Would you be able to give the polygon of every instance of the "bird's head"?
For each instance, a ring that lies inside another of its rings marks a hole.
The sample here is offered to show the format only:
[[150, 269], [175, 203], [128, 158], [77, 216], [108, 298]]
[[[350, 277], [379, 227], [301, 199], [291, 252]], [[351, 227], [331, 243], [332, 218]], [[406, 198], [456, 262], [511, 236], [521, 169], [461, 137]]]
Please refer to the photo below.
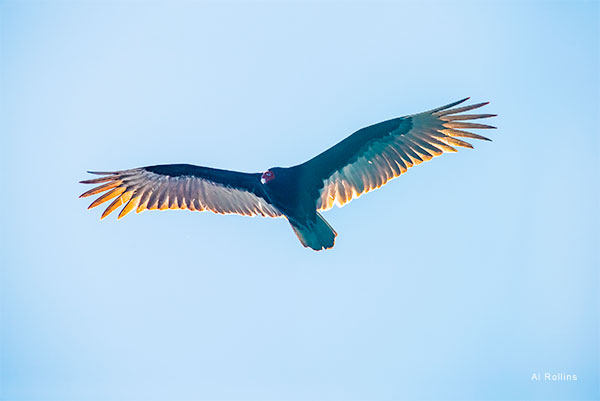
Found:
[[275, 178], [275, 176], [274, 172], [270, 169], [262, 173], [261, 179], [261, 183], [264, 184], [268, 183], [269, 182]]

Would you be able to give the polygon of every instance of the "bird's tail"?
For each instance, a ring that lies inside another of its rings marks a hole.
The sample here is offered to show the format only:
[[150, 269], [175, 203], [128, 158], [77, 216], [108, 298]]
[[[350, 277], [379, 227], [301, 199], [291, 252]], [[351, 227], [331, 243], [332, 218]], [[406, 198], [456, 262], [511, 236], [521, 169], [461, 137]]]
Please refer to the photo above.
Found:
[[333, 247], [337, 233], [317, 211], [315, 221], [309, 221], [304, 224], [299, 224], [290, 220], [290, 223], [296, 235], [304, 247], [308, 247], [314, 250], [319, 251], [323, 249], [328, 249]]

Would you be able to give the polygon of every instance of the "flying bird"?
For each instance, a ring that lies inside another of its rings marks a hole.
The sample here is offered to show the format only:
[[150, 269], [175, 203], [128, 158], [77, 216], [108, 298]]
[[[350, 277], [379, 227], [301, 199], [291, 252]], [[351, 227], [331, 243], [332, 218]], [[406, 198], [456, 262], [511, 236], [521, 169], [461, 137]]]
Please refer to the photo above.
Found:
[[80, 195], [84, 197], [104, 193], [89, 205], [89, 209], [114, 199], [102, 214], [102, 219], [124, 204], [119, 214], [119, 219], [135, 209], [137, 213], [145, 210], [184, 209], [195, 211], [209, 210], [215, 213], [270, 217], [286, 217], [303, 246], [317, 251], [332, 248], [337, 234], [320, 213], [336, 205], [340, 207], [363, 194], [378, 188], [406, 172], [409, 168], [447, 152], [456, 152], [455, 147], [472, 148], [471, 144], [458, 138], [489, 140], [485, 137], [469, 132], [464, 129], [490, 129], [496, 127], [468, 121], [496, 116], [493, 114], [460, 114], [484, 106], [488, 102], [453, 108], [470, 98], [466, 98], [429, 111], [388, 120], [360, 129], [334, 146], [304, 163], [291, 167], [273, 167], [261, 173], [246, 173], [185, 164], [156, 165], [112, 172], [89, 172], [103, 177], [81, 181], [85, 184], [102, 184]]

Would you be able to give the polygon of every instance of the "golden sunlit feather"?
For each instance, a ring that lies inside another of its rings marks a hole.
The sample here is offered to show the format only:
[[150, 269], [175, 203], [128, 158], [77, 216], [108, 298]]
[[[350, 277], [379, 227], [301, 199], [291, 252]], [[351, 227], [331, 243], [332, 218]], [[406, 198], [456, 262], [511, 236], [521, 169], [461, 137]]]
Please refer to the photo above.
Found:
[[100, 186], [94, 188], [86, 192], [79, 196], [81, 198], [88, 197], [108, 190], [117, 186], [121, 185], [121, 181], [112, 181]]
[[444, 124], [444, 126], [450, 128], [457, 128], [484, 129], [495, 129], [496, 127], [484, 124], [475, 123], [463, 122], [448, 122]]
[[[117, 208], [122, 205], [126, 202], [128, 202], [131, 196], [132, 192], [133, 191], [126, 191], [121, 195], [116, 198], [107, 208], [101, 215], [101, 219], [103, 219], [111, 213]], [[121, 189], [125, 190], [125, 187]]]
[[136, 195], [131, 198], [120, 212], [118, 216], [118, 220], [122, 218], [129, 213], [137, 206], [140, 199], [140, 195]]
[[476, 134], [461, 130], [446, 128], [448, 129], [443, 129], [439, 131], [449, 136], [456, 137], [463, 137], [482, 140], [488, 141], [492, 141], [489, 138]]
[[447, 121], [466, 120], [482, 119], [485, 118], [495, 117], [498, 115], [490, 114], [473, 114], [469, 115], [449, 115], [441, 117], [439, 118], [443, 121]]
[[108, 192], [101, 196], [93, 202], [92, 203], [87, 209], [91, 209], [107, 201], [112, 199], [117, 196], [121, 195], [125, 190], [125, 188], [123, 187], [117, 187]]

